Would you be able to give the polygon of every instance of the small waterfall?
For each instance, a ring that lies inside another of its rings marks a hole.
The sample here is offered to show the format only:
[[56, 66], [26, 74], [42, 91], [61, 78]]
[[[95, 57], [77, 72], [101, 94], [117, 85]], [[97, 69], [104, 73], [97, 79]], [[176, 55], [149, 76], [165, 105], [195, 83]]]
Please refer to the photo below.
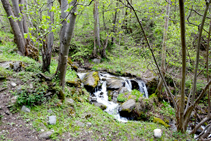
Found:
[[94, 93], [94, 94], [97, 98], [97, 102], [100, 103], [101, 103], [107, 106], [108, 107], [104, 110], [108, 113], [112, 115], [119, 121], [123, 122], [127, 122], [127, 119], [122, 117], [120, 117], [118, 109], [119, 109], [119, 104], [117, 103], [111, 102], [113, 101], [108, 101], [108, 98], [106, 85], [106, 81], [102, 81], [102, 89]]
[[[121, 117], [119, 113], [119, 111], [120, 105], [118, 103], [111, 101], [108, 100], [108, 97], [106, 83], [108, 83], [104, 80], [109, 79], [120, 79], [124, 80], [125, 84], [125, 87], [129, 90], [127, 91], [132, 91], [132, 82], [130, 82], [134, 79], [129, 79], [125, 77], [119, 77], [102, 72], [99, 72], [99, 74], [101, 86], [97, 86], [94, 91], [93, 95], [97, 98], [97, 102], [100, 103], [108, 107], [104, 110], [111, 115], [112, 115], [119, 121], [123, 122], [127, 122], [127, 118]], [[148, 98], [148, 94], [147, 89], [144, 82], [140, 80], [133, 80], [136, 81], [138, 84], [140, 93], [141, 92], [145, 94], [143, 95], [147, 98]], [[80, 78], [82, 81], [87, 73], [78, 73], [79, 78]]]
[[145, 83], [141, 80], [136, 80], [139, 86], [139, 91], [145, 94], [144, 95], [147, 99], [148, 97], [148, 93]]
[[132, 91], [132, 85], [130, 80], [123, 77], [119, 77], [122, 78], [125, 82], [125, 87], [129, 90], [127, 91]]

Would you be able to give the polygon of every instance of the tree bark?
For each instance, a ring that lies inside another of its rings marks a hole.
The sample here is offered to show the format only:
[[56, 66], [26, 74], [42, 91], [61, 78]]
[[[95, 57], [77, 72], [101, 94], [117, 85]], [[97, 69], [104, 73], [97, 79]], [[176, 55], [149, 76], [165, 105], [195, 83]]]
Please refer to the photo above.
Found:
[[24, 12], [23, 14], [24, 7], [25, 6], [23, 6], [25, 2], [23, 1], [25, 0], [20, 0], [20, 5], [21, 3], [20, 10], [20, 11], [22, 15], [22, 19], [23, 29], [23, 33], [28, 33], [28, 28], [26, 20], [26, 16]]
[[94, 0], [95, 4], [94, 2], [94, 12], [93, 10], [94, 17], [94, 45], [93, 56], [96, 57], [97, 55], [97, 49], [98, 47], [98, 51], [101, 47], [100, 40], [100, 30], [99, 15], [99, 10], [98, 5], [99, 7], [99, 2], [98, 0]]
[[118, 12], [117, 11], [118, 6], [118, 2], [116, 2], [116, 7], [113, 21], [113, 29], [112, 30], [113, 34], [111, 40], [112, 44], [116, 43], [115, 42], [116, 32], [116, 28], [117, 16]]
[[[63, 88], [64, 90], [65, 81], [66, 69], [67, 65], [67, 61], [69, 52], [69, 48], [70, 42], [72, 38], [75, 25], [76, 15], [77, 7], [76, 3], [77, 5], [77, 0], [72, 0], [71, 5], [72, 7], [73, 5], [73, 7], [70, 13], [69, 18], [70, 22], [66, 25], [65, 35], [60, 35], [63, 36], [62, 43], [61, 41], [60, 48], [59, 58], [57, 70], [56, 76], [57, 75], [60, 81], [60, 84]], [[63, 2], [62, 0], [61, 4]]]
[[[50, 25], [49, 27], [49, 31], [50, 33], [48, 35], [47, 46], [44, 45], [42, 49], [42, 58], [43, 60], [42, 71], [45, 72], [47, 71], [50, 72], [50, 68], [51, 58], [53, 43], [54, 39], [54, 35], [52, 31], [50, 30], [52, 30], [52, 26]], [[53, 0], [47, 0], [48, 5], [47, 5], [49, 12], [48, 10], [48, 15], [50, 18], [50, 24], [52, 24], [54, 23], [54, 12], [49, 10], [53, 9], [52, 8], [53, 4]]]
[[186, 45], [185, 28], [185, 15], [184, 2], [183, 0], [179, 0], [180, 17], [180, 24], [181, 32], [180, 30], [181, 35], [181, 39], [182, 53], [182, 76], [181, 87], [181, 91], [180, 104], [179, 111], [176, 113], [178, 114], [177, 125], [178, 125], [177, 130], [182, 132], [183, 134], [186, 130], [186, 126], [183, 126], [184, 119], [183, 114], [184, 116], [185, 100], [185, 87], [186, 71]]
[[[165, 66], [166, 60], [165, 62], [166, 56], [166, 43], [167, 37], [168, 25], [169, 21], [170, 9], [170, 4], [171, 0], [169, 0], [167, 3], [166, 10], [165, 23], [164, 27], [163, 40], [162, 51], [161, 60], [162, 58], [161, 65], [161, 70], [164, 76], [165, 76]], [[162, 90], [163, 82], [161, 78], [157, 88], [158, 91], [157, 95], [158, 93], [158, 97], [160, 97], [161, 92], [162, 94]]]
[[15, 17], [20, 18], [22, 19], [18, 19], [18, 24], [20, 29], [23, 35], [24, 31], [23, 28], [23, 24], [22, 17], [19, 15], [21, 15], [19, 5], [19, 0], [12, 0], [13, 8]]
[[12, 28], [16, 41], [18, 49], [20, 53], [20, 54], [24, 56], [25, 54], [25, 43], [23, 35], [21, 31], [17, 22], [13, 20], [14, 15], [12, 11], [11, 7], [8, 1], [9, 0], [1, 0], [4, 8], [6, 12], [9, 19], [10, 24]]

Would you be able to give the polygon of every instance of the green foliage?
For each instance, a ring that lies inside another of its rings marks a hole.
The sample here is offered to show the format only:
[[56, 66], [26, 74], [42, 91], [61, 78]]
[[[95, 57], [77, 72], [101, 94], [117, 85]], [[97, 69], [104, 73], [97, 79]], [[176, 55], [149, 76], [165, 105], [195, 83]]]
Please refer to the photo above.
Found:
[[139, 91], [135, 89], [130, 92], [122, 93], [121, 93], [118, 95], [117, 100], [117, 101], [121, 102], [125, 102], [126, 101], [129, 99], [136, 99], [134, 100], [138, 101], [139, 97], [143, 97], [143, 94]]

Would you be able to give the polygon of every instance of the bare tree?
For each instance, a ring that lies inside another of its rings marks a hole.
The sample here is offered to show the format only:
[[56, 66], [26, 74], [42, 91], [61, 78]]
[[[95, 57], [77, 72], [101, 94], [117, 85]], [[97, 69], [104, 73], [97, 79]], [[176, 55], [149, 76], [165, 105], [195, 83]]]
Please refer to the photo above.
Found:
[[[65, 82], [65, 78], [66, 72], [67, 62], [69, 51], [70, 42], [72, 38], [75, 25], [76, 16], [77, 4], [77, 0], [72, 0], [70, 6], [73, 7], [71, 10], [68, 18], [70, 22], [66, 24], [63, 28], [65, 29], [63, 33], [65, 35], [60, 34], [60, 39], [62, 36], [62, 40], [60, 44], [60, 51], [59, 56], [58, 65], [57, 69], [56, 74], [58, 77], [60, 81], [60, 85], [64, 88]], [[62, 0], [61, 3], [61, 9], [63, 9], [62, 5], [64, 5], [64, 3], [67, 3], [67, 0]]]
[[25, 50], [26, 52], [25, 46], [25, 42], [22, 31], [21, 25], [20, 25], [21, 23], [19, 22], [19, 25], [16, 21], [14, 17], [15, 17], [14, 15], [11, 7], [8, 0], [1, 0], [4, 8], [6, 12], [9, 19], [10, 24], [12, 28], [16, 41], [18, 49], [21, 55], [25, 55]]
[[96, 57], [97, 55], [97, 49], [98, 47], [98, 51], [101, 47], [100, 38], [100, 28], [99, 13], [99, 0], [94, 0], [94, 8], [93, 12], [94, 18], [94, 45], [93, 56]]
[[48, 71], [49, 73], [50, 69], [51, 57], [53, 44], [54, 36], [53, 32], [51, 31], [52, 29], [51, 23], [52, 25], [54, 22], [54, 13], [55, 12], [51, 11], [53, 4], [53, 0], [49, 0], [47, 1], [48, 5], [47, 3], [48, 11], [48, 15], [50, 18], [50, 22], [49, 31], [50, 33], [48, 35], [47, 46], [46, 43], [43, 43], [42, 53], [42, 57], [43, 63], [42, 68], [43, 72]]

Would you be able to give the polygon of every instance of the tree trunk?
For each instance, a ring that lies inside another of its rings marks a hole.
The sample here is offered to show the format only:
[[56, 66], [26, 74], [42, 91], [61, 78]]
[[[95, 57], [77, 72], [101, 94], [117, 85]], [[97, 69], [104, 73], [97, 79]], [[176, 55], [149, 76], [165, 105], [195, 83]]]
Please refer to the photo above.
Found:
[[13, 20], [14, 15], [11, 8], [9, 3], [8, 0], [1, 0], [4, 8], [6, 12], [9, 19], [10, 24], [12, 28], [16, 41], [18, 49], [21, 55], [25, 55], [25, 43], [23, 35], [21, 31], [17, 22]]
[[98, 5], [99, 7], [99, 2], [98, 0], [94, 0], [95, 4], [94, 2], [94, 13], [93, 11], [94, 17], [94, 45], [93, 56], [96, 57], [97, 55], [97, 47], [98, 49], [99, 50], [101, 46], [100, 41], [100, 30], [99, 15], [99, 10]]
[[[44, 45], [42, 49], [42, 57], [43, 61], [42, 70], [43, 72], [47, 71], [50, 72], [50, 69], [51, 57], [53, 44], [54, 36], [53, 32], [51, 32], [52, 28], [52, 26], [50, 25], [49, 30], [50, 34], [49, 32], [47, 43], [47, 46]], [[53, 9], [52, 8], [53, 4], [53, 0], [49, 0], [47, 1], [48, 3], [48, 15], [50, 18], [50, 24], [51, 24], [55, 23], [54, 22], [54, 12], [49, 10]]]
[[22, 18], [23, 29], [23, 33], [28, 33], [28, 28], [26, 20], [26, 16], [24, 12], [23, 14], [24, 6], [23, 7], [24, 3], [24, 0], [20, 0], [20, 5], [21, 3], [20, 10], [20, 11], [23, 17]]
[[21, 15], [19, 5], [19, 0], [12, 0], [13, 8], [15, 17], [20, 18], [22, 19], [20, 19], [18, 20], [18, 24], [22, 34], [24, 33], [23, 26], [23, 22], [22, 17], [19, 15]]
[[182, 123], [184, 122], [184, 116], [183, 118], [184, 113], [185, 103], [185, 87], [186, 71], [186, 45], [185, 28], [185, 15], [184, 2], [183, 0], [179, 0], [180, 17], [181, 38], [182, 54], [182, 74], [181, 89], [180, 106], [178, 107], [179, 109], [177, 112], [177, 126], [178, 124], [177, 130], [182, 132], [183, 134], [186, 130], [186, 124]]
[[112, 44], [116, 43], [115, 42], [116, 32], [116, 28], [117, 16], [118, 12], [117, 11], [118, 6], [118, 2], [116, 2], [116, 7], [113, 21], [113, 29], [112, 30], [113, 34], [111, 40]]
[[[166, 43], [167, 37], [168, 25], [169, 21], [170, 9], [170, 4], [171, 0], [169, 0], [167, 3], [166, 11], [165, 22], [164, 28], [163, 39], [162, 51], [161, 60], [162, 58], [161, 65], [161, 70], [164, 76], [165, 76], [165, 66], [166, 60], [165, 62], [166, 56]], [[160, 97], [160, 95], [162, 92], [162, 88], [163, 82], [161, 78], [160, 81], [161, 82], [159, 82], [157, 90], [158, 90], [158, 97]]]
[[[60, 84], [63, 88], [64, 90], [65, 81], [66, 69], [67, 65], [67, 61], [69, 52], [69, 48], [70, 42], [72, 38], [75, 25], [76, 15], [77, 7], [76, 3], [77, 5], [77, 0], [73, 0], [71, 3], [71, 7], [72, 5], [73, 7], [70, 13], [69, 18], [70, 22], [66, 25], [65, 35], [62, 35], [63, 37], [62, 41], [60, 45], [59, 61], [58, 62], [57, 72], [56, 74], [58, 77], [60, 81]], [[62, 0], [61, 4], [63, 2]]]

